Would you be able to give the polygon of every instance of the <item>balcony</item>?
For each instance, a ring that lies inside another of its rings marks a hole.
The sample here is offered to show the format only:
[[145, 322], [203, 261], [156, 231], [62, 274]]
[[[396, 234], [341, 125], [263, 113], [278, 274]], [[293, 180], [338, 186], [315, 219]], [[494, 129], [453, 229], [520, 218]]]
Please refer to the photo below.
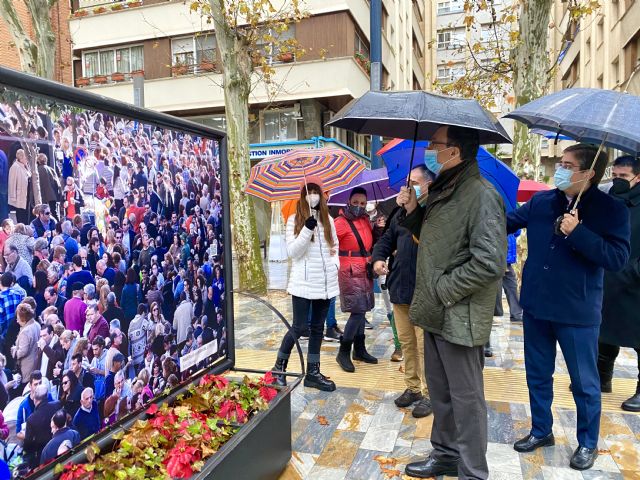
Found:
[[[275, 100], [281, 102], [289, 102], [312, 98], [348, 97], [357, 98], [369, 90], [369, 79], [363, 67], [352, 57], [339, 57], [325, 60], [298, 62], [294, 64], [274, 64], [275, 74], [274, 81], [283, 87]], [[222, 74], [214, 72], [200, 75], [195, 68], [193, 72], [186, 72], [182, 75], [145, 81], [145, 107], [166, 112], [221, 108], [225, 106]], [[88, 91], [129, 103], [134, 103], [134, 95], [132, 83], [124, 82], [100, 84], [93, 82], [85, 87]], [[256, 78], [255, 82], [259, 85], [251, 92], [250, 103], [269, 103], [274, 100], [266, 86]], [[328, 71], [333, 73], [327, 76]]]

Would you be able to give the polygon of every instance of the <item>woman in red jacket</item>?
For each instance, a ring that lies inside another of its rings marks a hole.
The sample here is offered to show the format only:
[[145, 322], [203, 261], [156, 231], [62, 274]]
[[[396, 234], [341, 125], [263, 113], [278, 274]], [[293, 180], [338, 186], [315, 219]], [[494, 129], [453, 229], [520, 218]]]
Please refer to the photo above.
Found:
[[350, 313], [340, 344], [337, 361], [343, 370], [349, 372], [354, 372], [355, 368], [351, 360], [351, 350], [353, 345], [353, 359], [375, 364], [379, 361], [367, 352], [365, 345], [365, 314], [374, 308], [373, 277], [368, 272], [367, 265], [370, 260], [372, 248], [374, 241], [373, 232], [366, 209], [367, 199], [366, 190], [360, 187], [356, 187], [351, 192], [348, 204], [335, 221], [336, 232], [339, 240], [339, 247], [340, 269], [339, 273], [340, 301], [342, 311]]

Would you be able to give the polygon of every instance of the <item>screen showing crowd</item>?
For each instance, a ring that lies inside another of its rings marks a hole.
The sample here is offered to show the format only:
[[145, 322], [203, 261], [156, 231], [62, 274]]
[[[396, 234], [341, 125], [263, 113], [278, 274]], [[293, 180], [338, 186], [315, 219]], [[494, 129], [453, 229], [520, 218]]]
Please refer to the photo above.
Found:
[[191, 374], [225, 357], [227, 348], [226, 332], [223, 215], [218, 141], [100, 112], [71, 107], [40, 98], [0, 89], [0, 250], [0, 351], [0, 437], [14, 453], [7, 459], [13, 469], [32, 470], [55, 459], [60, 454], [148, 403], [152, 398], [188, 379]]

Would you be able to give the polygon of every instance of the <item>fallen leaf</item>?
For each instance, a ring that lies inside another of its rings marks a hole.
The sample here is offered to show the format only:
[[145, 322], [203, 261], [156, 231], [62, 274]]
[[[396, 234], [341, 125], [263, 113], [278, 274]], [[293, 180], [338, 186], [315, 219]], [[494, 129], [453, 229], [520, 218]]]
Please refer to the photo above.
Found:
[[599, 449], [598, 452], [599, 455], [609, 455], [611, 453], [610, 450], [604, 449]]
[[381, 470], [383, 474], [384, 474], [386, 478], [391, 479], [398, 477], [402, 474], [399, 470], [382, 467], [381, 466]]
[[374, 457], [374, 459], [381, 467], [387, 465], [395, 466], [398, 462], [398, 460], [393, 458], [385, 457], [381, 455], [378, 455]]
[[329, 421], [324, 416], [318, 415], [317, 418], [318, 423], [324, 426], [325, 426], [329, 425]]

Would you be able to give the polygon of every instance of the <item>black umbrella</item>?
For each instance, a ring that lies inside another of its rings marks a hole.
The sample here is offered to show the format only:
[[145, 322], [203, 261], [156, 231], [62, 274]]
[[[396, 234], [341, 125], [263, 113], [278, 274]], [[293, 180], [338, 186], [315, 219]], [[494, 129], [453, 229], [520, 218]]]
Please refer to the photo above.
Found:
[[[482, 107], [476, 100], [451, 97], [422, 91], [382, 92], [378, 91], [369, 91], [359, 98], [352, 101], [337, 113], [327, 125], [345, 129], [361, 134], [378, 135], [408, 139], [416, 140], [429, 140], [436, 130], [443, 126], [458, 126], [477, 130], [481, 144], [512, 143], [509, 135], [493, 115]], [[410, 168], [414, 165], [412, 151]]]

